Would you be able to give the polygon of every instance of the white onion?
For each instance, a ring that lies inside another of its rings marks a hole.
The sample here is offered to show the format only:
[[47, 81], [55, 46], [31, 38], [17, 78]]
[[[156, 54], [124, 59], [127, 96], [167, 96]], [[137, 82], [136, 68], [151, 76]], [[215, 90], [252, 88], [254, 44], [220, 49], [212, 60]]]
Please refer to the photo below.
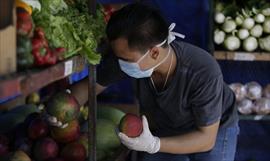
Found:
[[270, 33], [270, 18], [268, 18], [264, 21], [263, 25], [263, 29], [265, 33]]
[[243, 23], [242, 26], [243, 28], [250, 29], [255, 25], [255, 23], [254, 19], [253, 19], [249, 17], [250, 18], [246, 18]]
[[256, 38], [250, 36], [249, 38], [248, 36], [248, 38], [244, 40], [243, 45], [244, 50], [250, 52], [251, 52], [257, 49], [258, 45], [258, 43], [256, 39]]
[[257, 100], [256, 101], [254, 105], [253, 110], [253, 111], [260, 115], [266, 115], [270, 113], [270, 99], [266, 98], [261, 98]]
[[270, 99], [270, 84], [269, 84], [264, 88], [263, 95], [263, 96]]
[[224, 23], [225, 19], [225, 17], [223, 13], [219, 12], [215, 14], [215, 22], [219, 24], [220, 24]]
[[234, 20], [230, 19], [226, 19], [222, 26], [223, 31], [226, 31], [224, 32], [229, 33], [236, 29], [236, 22], [235, 24]]
[[233, 51], [239, 49], [240, 45], [240, 40], [235, 36], [231, 36], [233, 35], [229, 36], [225, 39], [224, 44], [226, 48], [227, 49], [231, 51]]
[[254, 20], [258, 23], [263, 23], [265, 19], [265, 16], [262, 14], [257, 14], [254, 19], [256, 19]]
[[223, 31], [217, 30], [216, 30], [214, 34], [214, 42], [219, 45], [220, 43], [221, 45], [224, 41], [225, 37], [225, 33]]
[[263, 32], [263, 30], [262, 26], [257, 24], [258, 25], [256, 25], [251, 29], [250, 34], [255, 37], [257, 37], [257, 38], [261, 36]]
[[255, 100], [261, 98], [262, 94], [262, 88], [260, 84], [256, 82], [250, 82], [245, 85], [247, 90], [247, 97], [252, 100]]
[[270, 16], [270, 8], [267, 8], [262, 10], [262, 14], [266, 16]]
[[265, 50], [270, 52], [270, 35], [264, 38], [259, 39], [259, 44], [261, 49]]
[[242, 40], [246, 39], [249, 35], [249, 31], [246, 29], [240, 29], [237, 33], [238, 37]]
[[243, 84], [239, 83], [233, 83], [228, 86], [232, 89], [232, 90], [234, 93], [236, 97], [236, 99], [238, 102], [242, 100], [246, 97], [247, 92], [245, 86]]
[[235, 19], [236, 24], [239, 26], [243, 24], [243, 18], [241, 16], [237, 16]]
[[242, 100], [237, 103], [237, 107], [238, 111], [242, 114], [247, 114], [245, 115], [250, 114], [253, 112], [253, 104], [251, 100], [245, 98], [245, 99]]

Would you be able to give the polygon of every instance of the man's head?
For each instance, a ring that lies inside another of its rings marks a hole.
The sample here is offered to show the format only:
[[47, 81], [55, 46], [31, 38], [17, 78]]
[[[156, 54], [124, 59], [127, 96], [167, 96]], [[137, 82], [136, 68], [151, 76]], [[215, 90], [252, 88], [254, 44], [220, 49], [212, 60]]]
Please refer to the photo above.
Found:
[[107, 25], [106, 33], [109, 40], [114, 51], [116, 56], [123, 60], [130, 62], [136, 62], [148, 51], [148, 55], [144, 57], [144, 60], [139, 64], [142, 70], [145, 70], [157, 64], [165, 56], [160, 54], [165, 51], [164, 47], [167, 47], [167, 41], [160, 47], [155, 46], [167, 39], [168, 35], [168, 26], [166, 22], [160, 14], [159, 11], [148, 6], [138, 3], [135, 4], [130, 4], [115, 12], [113, 14]]

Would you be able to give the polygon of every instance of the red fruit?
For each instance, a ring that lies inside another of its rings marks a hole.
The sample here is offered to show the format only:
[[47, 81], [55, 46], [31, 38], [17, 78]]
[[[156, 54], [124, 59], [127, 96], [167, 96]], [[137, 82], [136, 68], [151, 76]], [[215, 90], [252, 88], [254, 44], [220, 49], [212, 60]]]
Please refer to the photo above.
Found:
[[74, 121], [69, 122], [68, 126], [66, 128], [52, 127], [51, 131], [51, 135], [53, 139], [54, 139], [58, 142], [62, 143], [66, 143], [74, 141], [80, 136], [80, 128], [79, 124], [77, 120], [72, 120]]
[[38, 161], [42, 161], [54, 158], [58, 155], [58, 146], [56, 142], [53, 139], [49, 138], [44, 138], [40, 140], [35, 144], [33, 154], [34, 158]]
[[35, 36], [42, 39], [45, 39], [45, 34], [42, 28], [41, 27], [37, 27], [36, 29], [35, 27]]
[[136, 115], [128, 113], [129, 114], [127, 114], [121, 119], [119, 127], [120, 131], [127, 135], [127, 136], [132, 137], [137, 137], [142, 133], [143, 127], [141, 118]]
[[84, 134], [81, 134], [77, 142], [83, 145], [86, 150], [86, 155], [88, 158], [88, 138], [87, 133], [82, 133]]
[[54, 54], [57, 58], [57, 60], [61, 60], [59, 61], [64, 60], [64, 53], [66, 52], [66, 48], [60, 47], [61, 48], [57, 48], [53, 50], [53, 56]]
[[46, 110], [48, 114], [57, 118], [57, 120], [61, 121], [62, 123], [66, 123], [78, 118], [79, 112], [80, 109], [79, 104], [75, 97], [70, 94], [71, 93], [65, 92], [59, 92], [50, 98], [46, 107], [47, 107]]
[[71, 143], [64, 147], [64, 148], [61, 153], [61, 157], [66, 161], [85, 161], [86, 157], [86, 151], [84, 147], [84, 146], [78, 143]]
[[41, 118], [37, 118], [33, 120], [30, 124], [28, 128], [28, 135], [30, 138], [34, 140], [45, 136], [48, 134], [48, 126], [46, 122]]
[[20, 35], [25, 36], [29, 36], [31, 34], [33, 27], [33, 22], [31, 16], [28, 12], [18, 12], [17, 15], [17, 33]]

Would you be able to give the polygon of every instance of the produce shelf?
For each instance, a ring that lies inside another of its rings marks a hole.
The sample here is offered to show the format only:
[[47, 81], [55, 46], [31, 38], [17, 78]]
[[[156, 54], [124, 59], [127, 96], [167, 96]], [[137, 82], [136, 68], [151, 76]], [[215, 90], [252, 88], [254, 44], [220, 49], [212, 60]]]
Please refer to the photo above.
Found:
[[54, 65], [44, 69], [28, 71], [24, 73], [20, 73], [18, 74], [0, 77], [0, 103], [4, 100], [19, 95], [27, 95], [44, 87], [51, 83], [69, 76], [69, 75], [82, 71], [87, 63], [83, 57], [79, 56], [75, 56], [71, 58]]
[[270, 120], [270, 115], [239, 115], [239, 119], [242, 120], [250, 120], [257, 121], [266, 120]]
[[226, 60], [243, 61], [270, 61], [270, 53], [264, 52], [251, 52], [253, 53], [245, 52], [240, 52], [222, 51], [215, 51], [214, 53], [214, 57], [218, 60]]

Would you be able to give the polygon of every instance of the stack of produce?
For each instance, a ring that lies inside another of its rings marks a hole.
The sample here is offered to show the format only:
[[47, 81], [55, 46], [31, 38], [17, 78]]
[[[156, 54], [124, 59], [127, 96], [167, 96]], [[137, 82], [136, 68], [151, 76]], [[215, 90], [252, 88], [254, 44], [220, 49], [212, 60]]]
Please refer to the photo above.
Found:
[[52, 65], [66, 58], [79, 54], [83, 55], [91, 64], [98, 64], [101, 57], [96, 51], [98, 43], [105, 33], [105, 22], [103, 13], [101, 7], [98, 7], [97, 13], [95, 17], [89, 14], [87, 0], [55, 0], [51, 1], [45, 0], [34, 1], [24, 0], [16, 0], [17, 12], [17, 58], [18, 70], [24, 70], [33, 67], [47, 66]]
[[80, 54], [84, 56], [91, 64], [98, 64], [100, 60], [101, 56], [96, 52], [97, 45], [99, 41], [103, 36], [105, 32], [105, 22], [103, 13], [100, 7], [98, 7], [95, 17], [89, 14], [88, 4], [88, 0], [55, 0], [51, 1], [45, 0], [38, 0], [41, 4], [41, 10], [34, 10], [33, 14], [33, 18], [36, 26], [44, 29], [46, 37], [49, 42], [49, 46], [55, 48], [64, 47], [66, 50], [64, 57], [67, 58], [72, 56], [76, 54]]
[[[215, 18], [215, 22], [214, 41], [217, 46], [217, 48], [221, 48], [227, 50], [233, 51], [238, 50], [243, 50], [248, 52], [252, 52], [256, 50], [263, 51], [270, 51], [270, 3], [268, 2], [260, 1], [259, 5], [255, 6], [239, 6], [235, 3], [222, 3], [220, 2], [216, 4]], [[242, 4], [250, 4], [246, 2]]]
[[252, 113], [261, 115], [265, 115], [270, 114], [270, 84], [268, 85], [263, 89], [261, 85], [256, 82], [250, 82], [244, 85], [240, 83], [231, 83], [230, 88], [234, 91], [236, 98], [238, 111], [242, 114], [252, 114]]
[[[3, 160], [18, 161], [16, 160], [27, 161], [33, 160], [38, 161], [85, 161], [87, 157], [88, 140], [87, 133], [82, 133], [80, 130], [80, 126], [78, 120], [79, 112], [79, 106], [77, 100], [70, 94], [66, 92], [59, 92], [50, 98], [44, 109], [37, 107], [42, 107], [32, 104], [16, 107], [11, 110], [1, 114], [0, 119], [0, 128], [1, 133], [0, 142], [0, 158]], [[26, 100], [29, 102], [35, 102], [36, 94]]]
[[36, 27], [32, 18], [32, 8], [27, 4], [23, 1], [19, 0], [16, 0], [17, 18], [17, 58], [18, 70], [22, 70], [27, 69], [34, 66], [46, 66], [55, 64], [57, 61], [62, 60], [64, 52], [65, 52], [65, 48], [61, 47], [55, 48], [50, 47], [46, 38], [46, 36], [42, 28]]
[[[40, 104], [40, 99], [38, 94], [31, 94], [26, 101], [28, 104], [15, 107], [7, 111], [3, 111], [0, 115], [0, 161], [18, 161], [16, 160], [25, 161], [85, 161], [89, 155], [88, 152], [88, 140], [87, 107], [80, 107], [77, 101], [69, 91], [62, 91], [55, 94], [48, 99], [44, 105]], [[115, 154], [119, 150], [120, 142], [115, 132], [115, 130], [120, 120], [125, 114], [119, 110], [109, 107], [98, 107], [97, 136], [97, 145], [98, 159], [103, 161], [106, 160], [111, 161]]]

